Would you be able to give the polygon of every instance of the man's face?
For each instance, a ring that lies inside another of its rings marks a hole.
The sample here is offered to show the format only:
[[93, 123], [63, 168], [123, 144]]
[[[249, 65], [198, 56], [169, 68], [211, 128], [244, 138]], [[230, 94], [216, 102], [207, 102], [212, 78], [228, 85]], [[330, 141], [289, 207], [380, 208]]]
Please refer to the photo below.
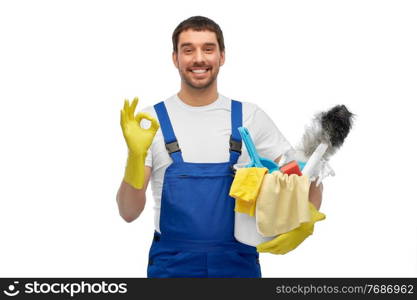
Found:
[[175, 65], [178, 69], [182, 80], [184, 82], [190, 87], [197, 89], [203, 89], [208, 87], [215, 82], [220, 68], [224, 63], [225, 58], [224, 53], [220, 51], [215, 32], [207, 31], [195, 31], [191, 29], [180, 33], [178, 41], [178, 53], [174, 52], [173, 55], [173, 60]]

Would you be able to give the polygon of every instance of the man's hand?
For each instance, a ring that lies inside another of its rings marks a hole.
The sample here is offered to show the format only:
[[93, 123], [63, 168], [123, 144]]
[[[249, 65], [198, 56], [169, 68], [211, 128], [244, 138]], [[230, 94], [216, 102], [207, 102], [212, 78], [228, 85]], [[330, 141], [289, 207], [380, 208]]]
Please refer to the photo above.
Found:
[[[121, 116], [120, 123], [122, 128], [123, 134], [130, 152], [134, 155], [139, 156], [146, 156], [147, 151], [150, 146], [155, 135], [159, 127], [158, 122], [147, 113], [138, 113], [135, 117], [134, 115], [136, 107], [138, 103], [138, 99], [136, 96], [130, 106], [128, 99], [124, 101], [124, 107], [121, 111]], [[140, 126], [141, 119], [146, 119], [151, 121], [151, 125], [149, 129], [145, 129]]]
[[321, 182], [317, 187], [316, 182], [317, 181], [312, 181], [314, 182], [311, 182], [309, 190], [309, 201], [314, 205], [317, 210], [319, 210], [322, 202], [323, 189], [323, 185]]
[[[124, 107], [121, 111], [121, 116], [120, 123], [127, 146], [129, 150], [128, 158], [125, 171], [124, 181], [128, 183], [137, 189], [142, 189], [144, 182], [144, 164], [147, 152], [159, 127], [157, 120], [153, 118], [148, 114], [144, 113], [138, 113], [135, 117], [134, 115], [138, 100], [137, 96], [130, 105], [128, 100], [125, 100]], [[145, 129], [140, 126], [141, 119], [146, 119], [152, 122], [149, 129]]]

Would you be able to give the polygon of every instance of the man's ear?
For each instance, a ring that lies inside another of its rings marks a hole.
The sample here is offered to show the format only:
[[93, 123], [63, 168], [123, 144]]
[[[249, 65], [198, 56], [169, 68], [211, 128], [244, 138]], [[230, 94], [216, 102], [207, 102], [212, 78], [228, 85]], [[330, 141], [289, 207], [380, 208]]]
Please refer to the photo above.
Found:
[[221, 51], [220, 58], [220, 66], [222, 66], [225, 62], [225, 51]]
[[177, 69], [178, 69], [178, 56], [176, 51], [173, 51], [172, 55], [172, 59], [174, 64]]

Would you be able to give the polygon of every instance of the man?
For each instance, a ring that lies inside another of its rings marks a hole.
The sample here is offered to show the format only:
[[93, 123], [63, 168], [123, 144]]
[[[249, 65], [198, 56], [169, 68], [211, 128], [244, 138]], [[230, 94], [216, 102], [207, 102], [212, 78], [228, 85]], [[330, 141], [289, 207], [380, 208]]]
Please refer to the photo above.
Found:
[[[124, 179], [118, 191], [117, 200], [120, 214], [128, 223], [134, 220], [142, 213], [145, 203], [145, 194], [150, 177], [152, 182], [152, 190], [155, 201], [155, 233], [149, 256], [148, 277], [261, 277], [259, 255], [255, 248], [235, 241], [233, 234], [234, 216], [234, 201], [228, 194], [233, 179], [232, 166], [237, 163], [249, 162], [248, 154], [241, 146], [238, 126], [248, 127], [260, 155], [277, 161], [291, 147], [269, 117], [256, 105], [232, 100], [218, 93], [217, 86], [217, 75], [225, 60], [225, 49], [222, 31], [216, 23], [206, 17], [196, 16], [179, 23], [173, 34], [173, 62], [181, 77], [181, 87], [179, 93], [152, 107], [148, 107], [135, 118], [133, 114], [137, 103], [137, 98], [131, 106], [127, 101], [121, 115], [122, 129], [129, 148], [129, 155]], [[309, 199], [318, 209], [321, 203], [322, 187], [311, 184]], [[143, 117], [153, 122], [149, 130], [140, 128], [138, 124]]]

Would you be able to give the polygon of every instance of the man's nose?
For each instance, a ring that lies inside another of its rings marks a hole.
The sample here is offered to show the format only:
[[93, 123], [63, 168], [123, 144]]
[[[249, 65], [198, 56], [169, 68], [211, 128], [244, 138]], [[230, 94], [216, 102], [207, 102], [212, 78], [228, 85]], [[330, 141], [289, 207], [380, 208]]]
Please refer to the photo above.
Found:
[[201, 49], [197, 49], [195, 52], [194, 58], [194, 62], [199, 63], [203, 63], [205, 62], [205, 58], [204, 53]]

